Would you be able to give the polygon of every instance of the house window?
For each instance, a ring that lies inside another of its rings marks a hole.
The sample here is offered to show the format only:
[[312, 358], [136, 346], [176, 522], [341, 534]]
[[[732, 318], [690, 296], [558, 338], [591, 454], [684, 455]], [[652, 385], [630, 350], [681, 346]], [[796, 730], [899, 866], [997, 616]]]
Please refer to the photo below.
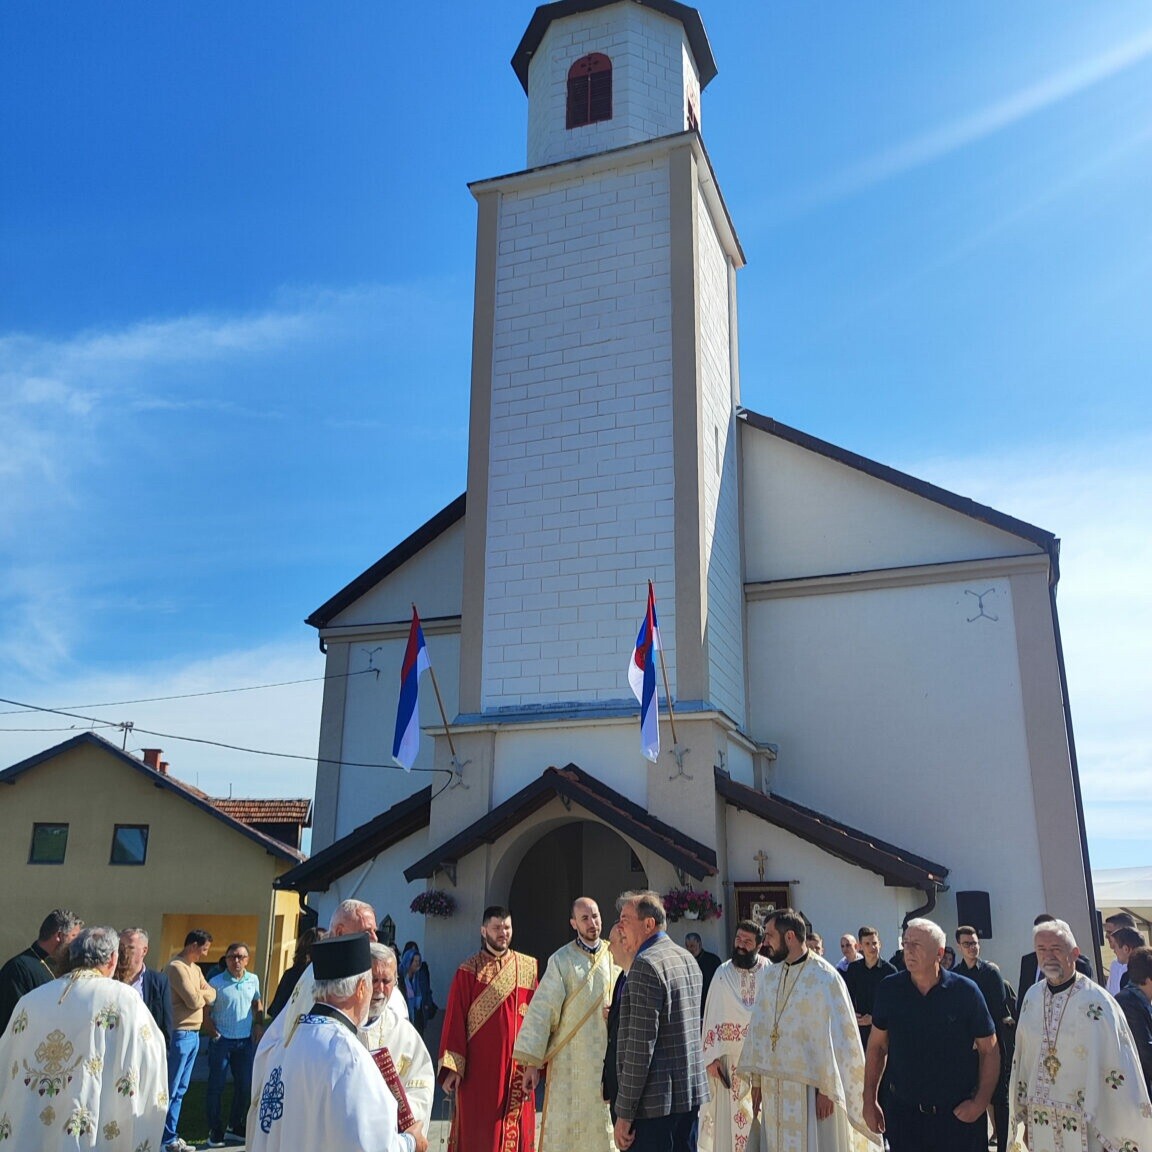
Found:
[[149, 825], [118, 825], [114, 829], [110, 863], [116, 865], [143, 865], [146, 859]]
[[599, 53], [592, 53], [576, 61], [571, 67], [568, 74], [566, 127], [570, 129], [612, 118], [612, 64], [608, 57]]
[[63, 864], [65, 857], [69, 827], [68, 823], [34, 823], [29, 859], [29, 864]]

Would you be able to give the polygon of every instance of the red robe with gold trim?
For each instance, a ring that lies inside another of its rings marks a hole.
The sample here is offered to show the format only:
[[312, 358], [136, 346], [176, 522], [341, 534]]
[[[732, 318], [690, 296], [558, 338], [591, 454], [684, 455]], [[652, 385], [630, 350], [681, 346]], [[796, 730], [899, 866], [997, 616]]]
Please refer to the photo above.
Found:
[[537, 982], [536, 959], [510, 950], [499, 958], [483, 950], [464, 961], [454, 975], [447, 1001], [441, 1039], [439, 1071], [451, 1070], [461, 1074], [449, 1145], [450, 1152], [533, 1152], [535, 1145], [535, 1100], [526, 1099], [521, 1086], [523, 1067], [512, 1058], [516, 1037]]

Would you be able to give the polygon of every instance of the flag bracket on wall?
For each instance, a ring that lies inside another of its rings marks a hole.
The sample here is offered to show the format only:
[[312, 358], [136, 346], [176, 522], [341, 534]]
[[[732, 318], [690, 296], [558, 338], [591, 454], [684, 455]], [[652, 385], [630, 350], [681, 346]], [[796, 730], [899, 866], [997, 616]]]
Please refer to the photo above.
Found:
[[470, 758], [462, 761], [453, 755], [450, 762], [452, 777], [449, 788], [454, 788], [461, 787], [468, 790], [471, 787], [465, 781], [463, 775], [463, 768], [471, 762]]
[[677, 763], [677, 772], [672, 774], [668, 780], [674, 780], [682, 777], [690, 781], [694, 779], [693, 775], [685, 771], [684, 766], [684, 759], [691, 749], [681, 744], [677, 743], [670, 751]]

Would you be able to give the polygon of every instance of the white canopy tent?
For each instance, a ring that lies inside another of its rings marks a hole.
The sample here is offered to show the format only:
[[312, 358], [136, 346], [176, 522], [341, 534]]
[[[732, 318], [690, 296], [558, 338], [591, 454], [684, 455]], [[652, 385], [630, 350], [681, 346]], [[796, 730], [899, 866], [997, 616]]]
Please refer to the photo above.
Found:
[[1152, 926], [1152, 865], [1129, 868], [1094, 870], [1092, 875], [1096, 907], [1104, 918], [1118, 911], [1126, 911], [1142, 922], [1139, 926], [1146, 934]]

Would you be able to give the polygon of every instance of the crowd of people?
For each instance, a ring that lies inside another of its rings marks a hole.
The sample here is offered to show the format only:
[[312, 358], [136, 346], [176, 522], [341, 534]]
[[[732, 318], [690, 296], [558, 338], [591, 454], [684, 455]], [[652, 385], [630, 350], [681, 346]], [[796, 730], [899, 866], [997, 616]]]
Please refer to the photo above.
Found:
[[[366, 1152], [425, 1152], [437, 1081], [451, 1103], [451, 1152], [843, 1152], [887, 1147], [893, 1152], [976, 1152], [989, 1146], [989, 1124], [999, 1151], [1053, 1152], [1073, 1146], [1091, 1152], [1135, 1152], [1152, 1144], [1152, 952], [1126, 913], [1105, 922], [1114, 955], [1106, 988], [1096, 983], [1067, 923], [1044, 913], [1033, 927], [1034, 950], [1021, 959], [1019, 996], [997, 966], [982, 959], [979, 933], [969, 925], [956, 929], [954, 954], [942, 928], [926, 918], [907, 921], [896, 956], [883, 960], [880, 933], [869, 925], [841, 936], [838, 963], [826, 961], [822, 939], [800, 912], [786, 908], [737, 924], [727, 961], [706, 951], [697, 932], [676, 944], [659, 894], [634, 890], [621, 895], [608, 933], [595, 900], [580, 896], [570, 908], [571, 939], [538, 972], [536, 959], [512, 949], [513, 917], [504, 906], [484, 909], [478, 951], [461, 961], [450, 981], [436, 1063], [422, 1037], [437, 1012], [430, 973], [415, 941], [400, 949], [377, 941], [375, 911], [363, 901], [343, 901], [326, 928], [306, 933], [267, 1013], [247, 943], [229, 943], [217, 972], [204, 972], [213, 937], [194, 929], [162, 972], [147, 967], [149, 940], [142, 928], [87, 927], [68, 909], [51, 912], [33, 943], [0, 971], [0, 1078], [0, 1144], [20, 1149], [103, 1146], [188, 1152], [178, 1128], [202, 1036], [207, 1042], [206, 1119], [212, 1148], [237, 1137], [257, 1152], [312, 1148]], [[230, 1072], [235, 1089], [225, 1116], [224, 1086]]]

